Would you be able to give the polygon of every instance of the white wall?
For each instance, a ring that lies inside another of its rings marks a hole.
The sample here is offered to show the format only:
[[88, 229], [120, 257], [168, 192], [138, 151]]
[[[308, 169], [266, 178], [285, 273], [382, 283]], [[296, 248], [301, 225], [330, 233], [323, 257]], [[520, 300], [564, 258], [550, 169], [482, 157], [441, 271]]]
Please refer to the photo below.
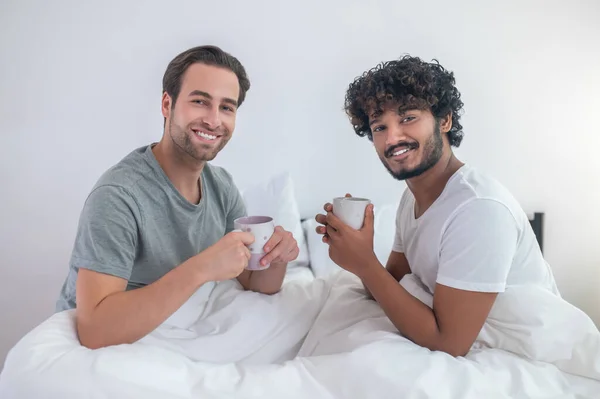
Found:
[[101, 2], [61, 1], [53, 2], [12, 0], [0, 3], [0, 171], [2, 179], [0, 202], [0, 365], [6, 351], [25, 333], [50, 315], [66, 271], [81, 206], [91, 186], [103, 171], [135, 147], [160, 138], [162, 126], [160, 111], [161, 78], [168, 61], [182, 50], [198, 44], [215, 43], [239, 57], [248, 69], [253, 86], [241, 110], [235, 137], [216, 161], [231, 170], [242, 188], [255, 178], [287, 169], [294, 175], [303, 216], [312, 216], [328, 198], [348, 191], [370, 197], [379, 204], [393, 200], [405, 187], [388, 176], [367, 140], [355, 137], [342, 111], [344, 91], [351, 80], [369, 67], [407, 52], [429, 59], [436, 58], [456, 73], [465, 104], [465, 142], [457, 153], [464, 160], [492, 173], [510, 188], [528, 212], [546, 211], [546, 252], [564, 296], [600, 322], [600, 171], [598, 110], [600, 106], [600, 4], [594, 0], [560, 2], [511, 0], [484, 7], [479, 1], [455, 2], [362, 1], [238, 2], [159, 1], [147, 2], [105, 1]]

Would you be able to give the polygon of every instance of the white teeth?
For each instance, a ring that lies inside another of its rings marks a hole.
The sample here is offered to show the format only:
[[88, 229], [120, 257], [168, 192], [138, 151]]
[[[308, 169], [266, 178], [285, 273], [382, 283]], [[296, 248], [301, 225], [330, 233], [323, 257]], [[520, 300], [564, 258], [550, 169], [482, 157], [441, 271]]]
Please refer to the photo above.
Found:
[[203, 132], [198, 131], [196, 134], [201, 137], [209, 140], [213, 140], [217, 138], [217, 136], [210, 135]]
[[401, 155], [402, 154], [408, 151], [410, 149], [406, 148], [401, 150], [400, 150], [394, 153], [393, 152], [393, 156]]

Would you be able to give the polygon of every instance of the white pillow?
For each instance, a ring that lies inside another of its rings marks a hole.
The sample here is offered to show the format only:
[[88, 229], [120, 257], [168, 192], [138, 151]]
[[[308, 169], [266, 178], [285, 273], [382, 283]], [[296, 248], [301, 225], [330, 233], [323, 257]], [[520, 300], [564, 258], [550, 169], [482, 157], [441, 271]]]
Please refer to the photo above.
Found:
[[[374, 249], [375, 254], [381, 264], [385, 266], [390, 255], [394, 240], [396, 228], [395, 224], [397, 209], [399, 205], [399, 202], [386, 204], [382, 206], [375, 206], [374, 211], [375, 220]], [[328, 245], [322, 242], [322, 235], [316, 233], [316, 227], [321, 225], [312, 217], [303, 221], [302, 226], [306, 234], [311, 267], [316, 277], [324, 277], [340, 270], [340, 267], [333, 262], [329, 257], [328, 252]]]
[[276, 225], [280, 225], [286, 230], [292, 233], [298, 244], [300, 251], [297, 260], [288, 264], [288, 269], [301, 266], [308, 267], [309, 263], [309, 259], [308, 250], [301, 224], [301, 219], [298, 206], [296, 200], [293, 182], [288, 172], [273, 176], [267, 180], [255, 184], [242, 191], [242, 195], [247, 209], [248, 215], [263, 215], [272, 217]]
[[310, 261], [310, 266], [314, 275], [318, 278], [327, 276], [341, 269], [329, 258], [328, 251], [328, 245], [322, 242], [322, 235], [317, 233], [316, 232], [316, 227], [321, 225], [313, 219], [306, 219], [301, 223], [306, 235]]

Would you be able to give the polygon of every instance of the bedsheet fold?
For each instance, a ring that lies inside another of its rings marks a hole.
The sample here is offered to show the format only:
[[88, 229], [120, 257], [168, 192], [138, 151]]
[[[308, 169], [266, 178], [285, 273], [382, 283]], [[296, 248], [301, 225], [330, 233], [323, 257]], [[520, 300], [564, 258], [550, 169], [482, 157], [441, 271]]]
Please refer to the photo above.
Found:
[[[233, 281], [218, 284], [210, 294], [194, 296], [160, 327], [134, 344], [115, 346], [92, 351], [80, 346], [75, 330], [73, 310], [55, 314], [22, 338], [10, 352], [0, 379], [0, 398], [78, 398], [90, 396], [112, 398], [329, 398], [550, 398], [600, 398], [600, 333], [586, 315], [557, 296], [529, 287], [511, 289], [497, 301], [471, 352], [465, 357], [456, 358], [420, 347], [399, 335], [376, 302], [366, 299], [360, 280], [344, 271], [324, 279], [290, 282], [276, 295], [268, 296], [244, 291]], [[432, 298], [410, 274], [400, 282], [411, 293], [430, 306]]]

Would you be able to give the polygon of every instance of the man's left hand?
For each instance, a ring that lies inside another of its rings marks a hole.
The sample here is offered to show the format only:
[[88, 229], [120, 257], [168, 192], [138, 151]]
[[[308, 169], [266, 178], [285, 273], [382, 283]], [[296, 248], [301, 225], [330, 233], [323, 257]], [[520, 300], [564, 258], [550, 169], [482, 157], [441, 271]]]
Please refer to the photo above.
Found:
[[317, 232], [326, 232], [323, 241], [329, 245], [329, 256], [336, 264], [359, 277], [372, 266], [379, 263], [373, 249], [374, 229], [374, 222], [373, 205], [369, 204], [365, 210], [365, 216], [363, 227], [359, 230], [355, 230], [344, 223], [337, 217], [333, 213], [331, 207], [325, 207], [328, 215], [317, 215], [316, 221], [325, 225], [324, 227], [319, 227]]
[[286, 264], [296, 259], [299, 254], [299, 247], [291, 232], [284, 230], [281, 226], [277, 226], [273, 234], [263, 248], [266, 254], [261, 260], [260, 262], [262, 266], [266, 266], [268, 264]]

